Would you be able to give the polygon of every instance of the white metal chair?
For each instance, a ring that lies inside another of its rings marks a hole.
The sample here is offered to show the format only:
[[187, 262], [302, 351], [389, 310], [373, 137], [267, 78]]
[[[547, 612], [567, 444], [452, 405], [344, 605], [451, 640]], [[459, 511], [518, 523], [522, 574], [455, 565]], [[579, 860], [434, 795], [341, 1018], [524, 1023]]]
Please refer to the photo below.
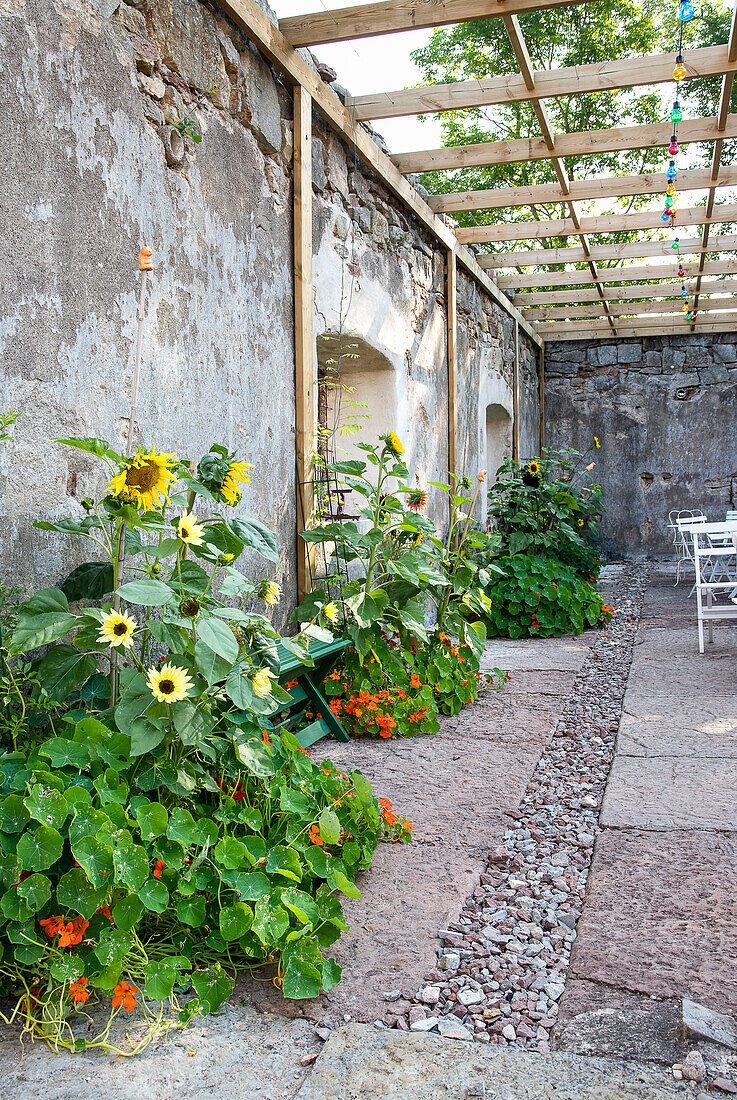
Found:
[[[674, 546], [676, 554], [677, 570], [674, 588], [680, 582], [681, 574], [689, 565], [693, 566], [692, 540], [689, 532], [686, 528], [696, 522], [706, 522], [706, 515], [701, 510], [684, 509], [682, 510], [672, 510], [669, 514], [669, 522], [668, 526], [672, 529]], [[692, 588], [690, 595], [694, 593]]]
[[737, 619], [737, 607], [734, 603], [724, 604], [715, 603], [715, 596], [734, 592], [737, 581], [737, 518], [723, 523], [693, 523], [689, 529], [693, 542], [693, 557], [696, 579], [695, 583], [699, 640], [699, 652], [704, 654], [704, 623], [708, 622], [709, 642], [713, 643], [713, 619]]

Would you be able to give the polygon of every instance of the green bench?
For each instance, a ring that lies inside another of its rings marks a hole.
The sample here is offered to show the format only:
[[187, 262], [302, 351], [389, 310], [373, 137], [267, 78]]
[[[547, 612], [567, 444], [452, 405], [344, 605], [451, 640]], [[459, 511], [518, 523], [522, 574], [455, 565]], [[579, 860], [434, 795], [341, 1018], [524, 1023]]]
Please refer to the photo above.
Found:
[[308, 667], [301, 663], [297, 657], [281, 646], [277, 646], [280, 663], [279, 683], [283, 687], [288, 683], [296, 680], [298, 684], [288, 689], [292, 702], [279, 704], [266, 717], [268, 724], [277, 732], [281, 729], [292, 730], [299, 725], [307, 709], [320, 716], [295, 734], [302, 748], [307, 748], [329, 734], [343, 742], [348, 742], [350, 737], [332, 711], [322, 689], [323, 682], [333, 669], [349, 643], [344, 639], [327, 642], [311, 641], [310, 655], [314, 661], [314, 667]]

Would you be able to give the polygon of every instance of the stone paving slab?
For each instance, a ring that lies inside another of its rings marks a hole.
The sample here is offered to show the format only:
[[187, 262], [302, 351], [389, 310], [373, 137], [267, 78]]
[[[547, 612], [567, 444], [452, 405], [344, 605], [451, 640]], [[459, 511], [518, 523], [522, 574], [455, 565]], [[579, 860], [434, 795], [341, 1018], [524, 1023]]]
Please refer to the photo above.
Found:
[[571, 978], [664, 998], [687, 996], [717, 1011], [734, 1012], [737, 1007], [737, 837], [725, 833], [676, 830], [664, 832], [605, 830], [597, 840], [584, 909], [578, 924], [570, 970]]
[[[656, 713], [667, 708], [657, 702], [646, 715], [623, 713], [620, 723], [617, 746], [622, 755], [636, 757], [656, 757], [665, 756], [737, 759], [737, 696], [710, 702], [710, 706], [691, 701], [679, 707], [679, 720], [675, 723], [671, 713]], [[726, 716], [725, 710], [733, 712]]]
[[567, 635], [557, 638], [539, 639], [523, 638], [517, 639], [497, 638], [491, 639], [487, 642], [481, 667], [483, 671], [497, 667], [505, 671], [526, 670], [563, 670], [577, 673], [585, 660], [597, 636], [596, 631], [588, 631], [581, 635]]
[[678, 1100], [683, 1100], [684, 1091], [667, 1079], [665, 1070], [651, 1066], [559, 1053], [545, 1055], [509, 1049], [474, 1046], [442, 1038], [389, 1031], [380, 1032], [369, 1026], [351, 1024], [332, 1033], [311, 1075], [299, 1090], [296, 1100], [485, 1100]]
[[[9, 1100], [166, 1100], [221, 1100], [226, 1097], [236, 1100], [291, 1100], [310, 1070], [300, 1065], [300, 1057], [318, 1052], [321, 1046], [312, 1026], [303, 1020], [286, 1020], [279, 1016], [257, 1014], [252, 1010], [228, 1005], [219, 1014], [195, 1021], [187, 1028], [151, 1045], [135, 1058], [110, 1057], [99, 1051], [75, 1054], [53, 1052], [43, 1043], [19, 1045], [16, 1032], [3, 1028], [0, 1034], [0, 1096]], [[123, 1022], [126, 1031], [136, 1032], [136, 1018]]]
[[603, 800], [600, 822], [603, 826], [660, 830], [677, 829], [718, 830], [737, 830], [737, 759], [682, 756], [639, 757], [616, 755]]

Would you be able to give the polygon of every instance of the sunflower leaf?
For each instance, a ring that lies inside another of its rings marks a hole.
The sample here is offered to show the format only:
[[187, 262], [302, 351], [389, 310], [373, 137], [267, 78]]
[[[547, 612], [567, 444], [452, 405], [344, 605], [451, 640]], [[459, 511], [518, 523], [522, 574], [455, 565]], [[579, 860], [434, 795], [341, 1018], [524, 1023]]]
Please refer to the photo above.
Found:
[[81, 599], [101, 599], [114, 589], [114, 579], [112, 565], [108, 562], [87, 562], [75, 568], [59, 586], [71, 603]]
[[120, 596], [129, 603], [147, 606], [162, 606], [170, 602], [175, 598], [175, 594], [169, 586], [155, 579], [140, 579], [123, 584], [117, 591]]

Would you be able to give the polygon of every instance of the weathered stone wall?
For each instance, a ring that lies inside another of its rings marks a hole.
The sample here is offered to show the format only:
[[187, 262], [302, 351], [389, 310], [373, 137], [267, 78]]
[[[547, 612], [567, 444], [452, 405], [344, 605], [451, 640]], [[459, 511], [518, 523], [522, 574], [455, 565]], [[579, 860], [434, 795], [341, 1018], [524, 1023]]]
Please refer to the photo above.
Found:
[[597, 463], [595, 474], [604, 487], [607, 512], [602, 523], [602, 546], [610, 556], [629, 558], [670, 556], [674, 552], [667, 527], [670, 509], [702, 508], [712, 519], [724, 518], [725, 509], [736, 507], [737, 495], [737, 340], [732, 334], [640, 338], [642, 339], [548, 343], [545, 350], [545, 434], [548, 447], [572, 446], [585, 451], [597, 436], [602, 447], [590, 456]]
[[[149, 285], [135, 440], [194, 458], [220, 440], [254, 464], [240, 508], [275, 527], [281, 549], [286, 597], [294, 595], [295, 532], [291, 93], [267, 62], [215, 8], [189, 0], [0, 0], [0, 84], [5, 111], [0, 136], [0, 207], [5, 231], [0, 237], [0, 406], [21, 409], [12, 444], [0, 444], [0, 571], [7, 582], [27, 585], [58, 580], [69, 560], [64, 539], [33, 531], [32, 518], [81, 513], [81, 500], [104, 486], [99, 463], [48, 440], [67, 435], [101, 436], [122, 448], [130, 403], [138, 282], [136, 260], [141, 244], [153, 247], [155, 266]], [[313, 142], [316, 336], [341, 330], [389, 365], [386, 384], [410, 463], [422, 480], [443, 480], [447, 470], [447, 367], [443, 251], [316, 115]], [[511, 409], [512, 322], [474, 283], [461, 277], [459, 423], [463, 467], [470, 472], [484, 466], [483, 410], [490, 388]], [[524, 396], [523, 438], [533, 432], [535, 398]], [[190, 118], [203, 136], [198, 144], [175, 128]]]

